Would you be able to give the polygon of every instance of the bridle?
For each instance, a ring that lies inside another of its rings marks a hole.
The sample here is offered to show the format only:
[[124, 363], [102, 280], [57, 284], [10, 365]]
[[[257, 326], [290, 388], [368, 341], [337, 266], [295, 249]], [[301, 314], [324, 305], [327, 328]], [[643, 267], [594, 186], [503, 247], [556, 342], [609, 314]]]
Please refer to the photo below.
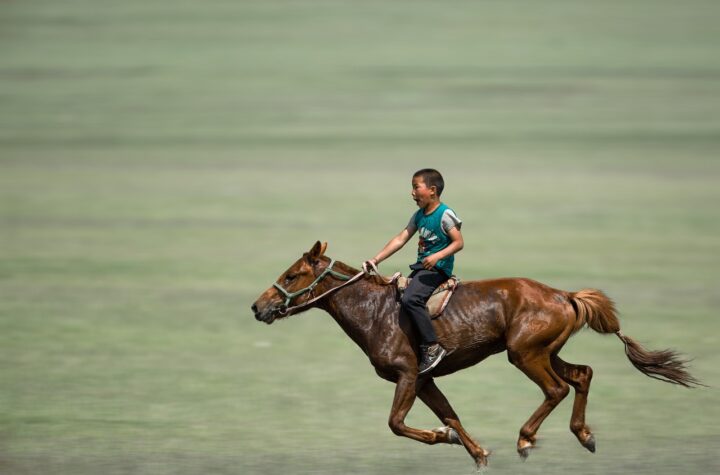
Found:
[[[332, 258], [329, 264], [315, 279], [312, 283], [305, 287], [294, 292], [290, 292], [277, 283], [272, 285], [281, 292], [285, 296], [285, 300], [279, 311], [280, 315], [285, 315], [295, 310], [306, 307], [329, 294], [356, 281], [364, 275], [364, 270], [353, 276], [348, 276], [331, 269], [336, 262]], [[330, 289], [319, 296], [313, 298], [301, 304], [292, 307], [288, 307], [293, 299], [298, 296], [308, 292], [312, 292], [318, 284], [329, 274], [345, 282], [337, 286]]]

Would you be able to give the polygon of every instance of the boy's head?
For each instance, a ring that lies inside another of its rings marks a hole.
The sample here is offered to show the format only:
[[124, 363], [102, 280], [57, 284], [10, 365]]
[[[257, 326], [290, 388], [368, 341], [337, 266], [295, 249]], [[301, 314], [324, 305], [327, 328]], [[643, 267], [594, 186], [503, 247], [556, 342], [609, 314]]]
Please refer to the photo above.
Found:
[[440, 197], [444, 188], [444, 181], [442, 175], [435, 169], [426, 168], [416, 171], [412, 178], [421, 178], [427, 188], [435, 187], [437, 197]]

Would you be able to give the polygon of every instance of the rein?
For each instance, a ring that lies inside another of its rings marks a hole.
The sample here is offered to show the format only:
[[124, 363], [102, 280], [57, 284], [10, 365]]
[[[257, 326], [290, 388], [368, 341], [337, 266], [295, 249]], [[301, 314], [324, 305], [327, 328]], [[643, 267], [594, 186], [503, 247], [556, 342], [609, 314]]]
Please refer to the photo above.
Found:
[[[282, 315], [286, 315], [292, 311], [306, 307], [329, 294], [353, 283], [365, 275], [365, 271], [360, 272], [354, 276], [348, 276], [331, 269], [336, 261], [332, 258], [330, 263], [316, 279], [311, 284], [304, 288], [291, 293], [277, 283], [272, 284], [287, 298], [279, 312]], [[319, 282], [327, 276], [329, 273], [338, 279], [346, 281], [338, 286], [332, 288], [322, 294], [303, 303], [292, 307], [288, 307], [292, 299], [307, 292], [312, 292]]]

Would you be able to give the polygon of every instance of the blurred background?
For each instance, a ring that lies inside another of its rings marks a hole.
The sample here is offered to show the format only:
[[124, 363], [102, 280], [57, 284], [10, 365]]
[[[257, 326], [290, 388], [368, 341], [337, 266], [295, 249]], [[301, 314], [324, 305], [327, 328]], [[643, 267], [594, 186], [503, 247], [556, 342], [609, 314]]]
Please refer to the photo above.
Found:
[[[456, 273], [464, 280], [523, 275], [563, 289], [603, 288], [618, 303], [623, 331], [654, 349], [673, 347], [693, 357], [692, 372], [711, 387], [688, 390], [648, 379], [629, 364], [618, 339], [581, 331], [561, 353], [570, 362], [592, 365], [595, 372], [587, 416], [598, 442], [597, 454], [586, 453], [568, 429], [572, 398], [567, 398], [540, 428], [540, 448], [523, 464], [515, 453], [516, 432], [543, 399], [539, 389], [500, 355], [438, 382], [472, 434], [491, 451], [490, 473], [718, 473], [720, 434], [718, 287], [720, 283], [720, 42], [718, 1], [543, 1], [137, 1], [3, 1], [0, 14], [0, 474], [305, 474], [472, 473], [475, 465], [461, 447], [425, 446], [393, 435], [386, 425], [394, 387], [378, 378], [364, 355], [326, 314], [315, 309], [269, 327], [255, 321], [249, 305], [316, 240], [329, 242], [328, 255], [357, 267], [406, 225], [415, 207], [409, 196], [412, 172], [435, 166], [446, 176], [444, 199], [464, 220], [465, 249], [457, 257]], [[414, 243], [381, 265], [383, 273], [407, 272]], [[418, 400], [407, 422], [423, 429], [440, 425]]]

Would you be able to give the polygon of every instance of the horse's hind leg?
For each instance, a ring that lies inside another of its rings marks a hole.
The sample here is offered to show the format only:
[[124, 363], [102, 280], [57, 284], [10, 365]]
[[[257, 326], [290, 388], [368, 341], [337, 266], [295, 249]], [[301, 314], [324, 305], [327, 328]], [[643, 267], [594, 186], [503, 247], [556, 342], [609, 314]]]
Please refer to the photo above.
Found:
[[571, 431], [575, 434], [581, 444], [591, 452], [595, 453], [595, 439], [590, 429], [585, 423], [585, 413], [588, 394], [593, 372], [589, 366], [571, 364], [564, 361], [556, 355], [551, 359], [553, 368], [559, 376], [573, 387], [575, 391], [575, 397], [571, 419], [570, 426]]
[[569, 386], [563, 379], [554, 372], [550, 364], [550, 359], [545, 348], [526, 350], [522, 352], [509, 351], [510, 361], [539, 386], [545, 395], [544, 401], [521, 428], [517, 444], [517, 450], [521, 457], [528, 457], [530, 449], [535, 448], [536, 434], [542, 422], [552, 411], [569, 393]]
[[429, 379], [419, 390], [418, 395], [421, 399], [447, 427], [433, 430], [435, 432], [448, 433], [449, 439], [448, 443], [458, 443], [464, 446], [468, 452], [473, 458], [478, 466], [483, 466], [487, 464], [487, 456], [491, 454], [481, 447], [464, 429], [461, 424], [458, 416], [452, 408], [444, 395], [435, 384], [433, 380]]

